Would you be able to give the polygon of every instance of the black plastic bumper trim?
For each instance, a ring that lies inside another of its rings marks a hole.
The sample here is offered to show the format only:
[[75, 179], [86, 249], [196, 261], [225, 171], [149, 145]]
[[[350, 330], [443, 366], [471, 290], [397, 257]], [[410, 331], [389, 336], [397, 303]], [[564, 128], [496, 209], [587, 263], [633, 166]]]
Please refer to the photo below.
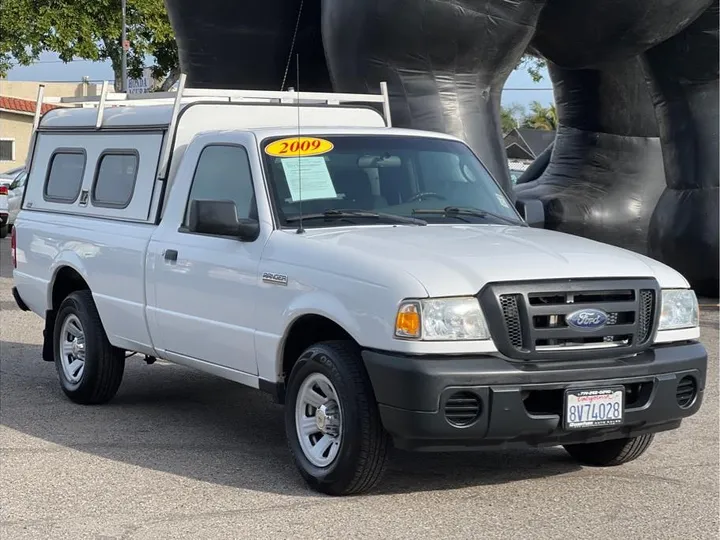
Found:
[[[707, 370], [707, 352], [700, 342], [653, 348], [630, 358], [563, 362], [516, 362], [493, 356], [463, 357], [421, 356], [406, 356], [375, 351], [363, 351], [363, 358], [375, 393], [384, 427], [393, 436], [396, 446], [408, 449], [458, 449], [486, 446], [524, 444], [539, 446], [595, 441], [657, 432], [678, 427], [682, 419], [696, 413], [701, 406]], [[565, 431], [560, 414], [533, 414], [529, 412], [524, 399], [528, 392], [638, 384], [651, 384], [652, 392], [639, 406], [627, 405], [623, 425], [585, 430]], [[446, 421], [443, 405], [451, 395], [459, 391], [470, 391], [483, 400], [483, 412], [472, 425], [457, 428]], [[692, 406], [682, 409], [676, 401], [677, 383], [688, 374], [697, 380], [698, 394]]]

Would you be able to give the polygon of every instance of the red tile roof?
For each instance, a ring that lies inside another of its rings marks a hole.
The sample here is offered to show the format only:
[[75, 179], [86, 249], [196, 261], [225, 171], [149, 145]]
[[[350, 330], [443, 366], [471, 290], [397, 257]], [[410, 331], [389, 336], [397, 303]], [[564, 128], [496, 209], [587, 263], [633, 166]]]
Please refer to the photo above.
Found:
[[[0, 96], [0, 109], [19, 112], [34, 113], [36, 106], [36, 101], [5, 96]], [[42, 104], [42, 111], [43, 114], [50, 110], [57, 108], [57, 106], [49, 104]]]

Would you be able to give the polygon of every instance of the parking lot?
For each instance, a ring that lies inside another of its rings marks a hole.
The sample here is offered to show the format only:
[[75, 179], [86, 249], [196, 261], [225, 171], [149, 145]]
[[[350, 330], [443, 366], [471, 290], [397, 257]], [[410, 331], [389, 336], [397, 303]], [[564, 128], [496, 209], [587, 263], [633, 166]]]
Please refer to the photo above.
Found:
[[413, 454], [396, 452], [384, 481], [373, 495], [335, 499], [314, 494], [303, 485], [290, 460], [283, 433], [282, 410], [259, 392], [162, 362], [149, 366], [137, 359], [128, 360], [125, 378], [116, 399], [106, 406], [84, 407], [69, 403], [60, 390], [53, 365], [40, 360], [42, 325], [37, 316], [19, 311], [12, 300], [9, 239], [0, 241], [0, 451], [0, 536], [5, 539], [40, 538], [104, 539], [237, 538], [379, 538], [388, 539], [447, 538], [717, 538], [719, 506], [718, 311], [712, 306], [702, 312], [702, 336], [710, 355], [710, 380], [703, 409], [676, 431], [659, 435], [647, 455], [628, 465], [607, 470], [577, 467], [561, 449], [470, 452], [461, 454]]

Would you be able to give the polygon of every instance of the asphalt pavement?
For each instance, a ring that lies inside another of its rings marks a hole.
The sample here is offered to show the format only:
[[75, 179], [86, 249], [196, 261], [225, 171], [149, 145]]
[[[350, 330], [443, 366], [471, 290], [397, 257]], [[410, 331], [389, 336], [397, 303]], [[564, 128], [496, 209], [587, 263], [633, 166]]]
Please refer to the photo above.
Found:
[[282, 409], [257, 391], [163, 362], [152, 365], [129, 359], [124, 380], [117, 397], [108, 405], [87, 407], [71, 404], [61, 392], [53, 364], [40, 360], [41, 318], [18, 310], [12, 300], [9, 239], [0, 241], [0, 536], [3, 540], [38, 539], [307, 539], [409, 539], [554, 538], [718, 539], [719, 531], [718, 310], [712, 305], [702, 311], [702, 337], [710, 356], [709, 384], [702, 410], [675, 431], [658, 435], [649, 452], [633, 463], [609, 469], [583, 468], [573, 463], [560, 448], [473, 452], [458, 454], [419, 454], [396, 452], [384, 481], [373, 494], [348, 498], [332, 498], [315, 494], [305, 487], [291, 462], [283, 433]]

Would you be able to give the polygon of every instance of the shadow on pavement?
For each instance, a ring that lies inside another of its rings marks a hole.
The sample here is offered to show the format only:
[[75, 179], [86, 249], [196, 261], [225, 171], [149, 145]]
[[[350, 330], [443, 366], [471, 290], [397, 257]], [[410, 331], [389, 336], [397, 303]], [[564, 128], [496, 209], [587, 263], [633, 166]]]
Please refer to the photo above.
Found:
[[[291, 460], [284, 435], [282, 407], [272, 403], [267, 394], [162, 361], [148, 367], [141, 359], [129, 358], [121, 388], [112, 403], [100, 406], [82, 406], [71, 403], [60, 390], [54, 365], [40, 360], [40, 346], [1, 341], [0, 422], [4, 426], [47, 442], [112, 460], [212, 483], [252, 490], [292, 495], [314, 495], [301, 480]], [[373, 494], [406, 493], [418, 491], [455, 489], [470, 486], [499, 484], [568, 473], [579, 468], [560, 448], [495, 451], [431, 454], [395, 451], [384, 479]]]
[[13, 309], [17, 309], [17, 306], [14, 300], [0, 300], [0, 312], [5, 312], [7, 315], [7, 312]]
[[718, 319], [716, 314], [714, 318], [708, 313], [701, 312], [700, 325], [701, 331], [705, 331], [701, 337], [705, 339], [707, 335], [707, 330], [714, 330], [716, 333], [720, 328], [720, 323]]

